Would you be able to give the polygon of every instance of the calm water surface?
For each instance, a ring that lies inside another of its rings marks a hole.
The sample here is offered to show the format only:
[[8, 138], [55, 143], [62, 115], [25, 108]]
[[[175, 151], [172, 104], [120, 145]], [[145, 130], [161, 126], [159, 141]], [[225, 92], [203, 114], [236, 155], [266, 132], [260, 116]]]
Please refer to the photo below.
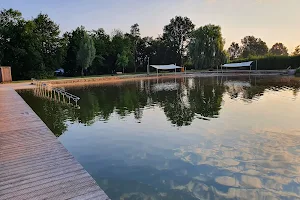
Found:
[[20, 91], [21, 95], [33, 109], [56, 135], [63, 144], [85, 168], [112, 199], [151, 199], [173, 200], [182, 199], [186, 200], [203, 199], [300, 199], [300, 80], [295, 78], [275, 77], [212, 77], [202, 78], [188, 77], [172, 79], [147, 80], [114, 84], [66, 88], [66, 90], [80, 97], [80, 110], [47, 99], [35, 96], [33, 91]]

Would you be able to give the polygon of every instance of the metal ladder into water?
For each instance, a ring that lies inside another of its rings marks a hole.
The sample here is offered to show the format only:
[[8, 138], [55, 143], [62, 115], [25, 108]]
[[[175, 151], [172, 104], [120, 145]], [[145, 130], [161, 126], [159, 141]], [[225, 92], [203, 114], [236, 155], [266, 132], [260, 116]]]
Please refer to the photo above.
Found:
[[59, 88], [53, 88], [45, 83], [41, 81], [34, 79], [32, 79], [32, 84], [34, 84], [37, 86], [36, 89], [35, 94], [38, 96], [47, 97], [51, 99], [56, 101], [57, 100], [61, 102], [75, 105], [75, 107], [79, 107], [78, 104], [79, 99], [80, 101], [80, 97], [77, 96], [67, 92], [63, 89]]

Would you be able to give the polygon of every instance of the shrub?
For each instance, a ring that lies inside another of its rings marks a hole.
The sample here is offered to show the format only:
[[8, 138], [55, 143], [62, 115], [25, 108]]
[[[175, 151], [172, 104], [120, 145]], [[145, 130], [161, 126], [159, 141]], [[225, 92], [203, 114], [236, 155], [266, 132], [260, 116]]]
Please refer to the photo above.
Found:
[[[258, 57], [253, 56], [245, 59], [239, 59], [231, 61], [232, 63], [243, 62], [252, 61], [256, 61], [257, 59], [257, 68], [260, 70], [275, 70], [286, 69], [291, 66], [293, 70], [299, 67], [300, 67], [300, 56], [274, 56]], [[253, 63], [252, 67], [256, 68], [255, 67], [256, 63]]]
[[298, 68], [297, 69], [295, 73], [296, 76], [300, 76], [300, 67]]
[[24, 74], [25, 79], [29, 79], [33, 78], [38, 79], [46, 79], [53, 78], [54, 76], [54, 72], [52, 71], [30, 71]]
[[189, 70], [194, 69], [193, 63], [190, 61], [188, 61], [184, 63], [184, 65], [188, 71]]

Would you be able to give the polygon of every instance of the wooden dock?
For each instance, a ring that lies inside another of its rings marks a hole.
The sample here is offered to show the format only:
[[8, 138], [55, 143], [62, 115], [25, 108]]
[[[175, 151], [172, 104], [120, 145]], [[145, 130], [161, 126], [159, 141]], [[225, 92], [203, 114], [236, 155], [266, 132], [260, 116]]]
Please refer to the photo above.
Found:
[[16, 200], [27, 199], [53, 199], [57, 200], [64, 199], [93, 199], [108, 200], [109, 198], [88, 173], [63, 146], [54, 135], [42, 121], [18, 94], [13, 89], [6, 87], [0, 86], [0, 200], [4, 200], [12, 199]]

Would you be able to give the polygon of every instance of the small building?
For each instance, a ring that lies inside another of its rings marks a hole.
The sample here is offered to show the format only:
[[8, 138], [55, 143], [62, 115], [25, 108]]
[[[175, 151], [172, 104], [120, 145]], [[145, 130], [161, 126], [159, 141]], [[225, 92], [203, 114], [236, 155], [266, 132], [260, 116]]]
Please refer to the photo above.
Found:
[[7, 66], [1, 66], [0, 69], [0, 83], [2, 83], [11, 82], [12, 80], [11, 71], [11, 67]]

